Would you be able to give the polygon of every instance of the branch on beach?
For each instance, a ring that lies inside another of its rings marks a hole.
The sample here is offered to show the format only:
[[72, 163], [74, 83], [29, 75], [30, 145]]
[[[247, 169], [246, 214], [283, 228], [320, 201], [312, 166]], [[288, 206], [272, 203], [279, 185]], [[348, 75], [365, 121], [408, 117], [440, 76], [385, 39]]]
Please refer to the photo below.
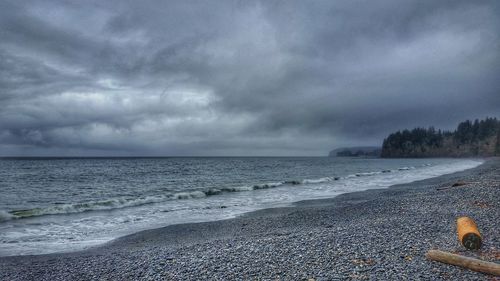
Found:
[[458, 266], [475, 271], [484, 273], [496, 276], [500, 276], [500, 264], [485, 261], [473, 258], [463, 256], [443, 251], [437, 250], [429, 250], [426, 255], [427, 258], [431, 260]]
[[436, 190], [445, 190], [449, 189], [453, 187], [458, 187], [470, 184], [478, 183], [480, 182], [469, 182], [459, 181], [455, 183], [450, 186], [436, 188]]
[[[482, 182], [473, 181], [475, 182], [469, 182], [459, 181], [449, 186], [439, 187], [435, 189], [438, 190], [446, 190], [450, 189], [454, 187], [459, 187], [471, 184], [478, 184]], [[489, 181], [489, 183], [500, 183], [500, 181], [496, 181], [492, 180], [494, 181]]]

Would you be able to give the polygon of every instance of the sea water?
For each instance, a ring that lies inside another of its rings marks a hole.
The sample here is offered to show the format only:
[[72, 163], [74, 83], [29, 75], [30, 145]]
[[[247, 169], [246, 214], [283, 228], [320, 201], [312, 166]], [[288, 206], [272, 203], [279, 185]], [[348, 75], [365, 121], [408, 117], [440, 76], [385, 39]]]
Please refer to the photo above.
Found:
[[304, 157], [297, 158], [249, 157], [234, 158], [47, 158], [25, 159], [0, 159], [0, 256], [53, 253], [79, 250], [104, 243], [118, 237], [142, 230], [183, 223], [209, 221], [231, 218], [243, 213], [265, 208], [285, 206], [297, 201], [333, 197], [342, 193], [379, 188], [385, 188], [395, 184], [405, 183], [472, 168], [481, 164], [481, 160], [467, 159], [399, 159]]

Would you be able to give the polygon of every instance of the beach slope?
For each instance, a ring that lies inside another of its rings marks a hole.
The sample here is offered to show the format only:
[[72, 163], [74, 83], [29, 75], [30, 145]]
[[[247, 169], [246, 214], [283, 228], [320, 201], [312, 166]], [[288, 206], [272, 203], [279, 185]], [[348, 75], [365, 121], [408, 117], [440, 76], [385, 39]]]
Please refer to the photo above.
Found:
[[[261, 210], [244, 215], [234, 219], [203, 223], [176, 225], [141, 232], [117, 239], [105, 245], [81, 252], [32, 256], [0, 257], [0, 280], [90, 280], [94, 279], [187, 280], [250, 280], [299, 280], [312, 278], [316, 280], [440, 280], [488, 280], [489, 276], [455, 267], [425, 260], [425, 253], [430, 249], [438, 249], [498, 262], [500, 255], [500, 235], [498, 222], [500, 217], [500, 160], [493, 157], [477, 168], [408, 184], [394, 186], [388, 189], [374, 190], [344, 194], [331, 199], [297, 202], [293, 207]], [[484, 238], [482, 249], [476, 252], [469, 252], [459, 245], [456, 234], [455, 219], [463, 214], [475, 219]], [[468, 184], [456, 187], [449, 187], [458, 180]]]

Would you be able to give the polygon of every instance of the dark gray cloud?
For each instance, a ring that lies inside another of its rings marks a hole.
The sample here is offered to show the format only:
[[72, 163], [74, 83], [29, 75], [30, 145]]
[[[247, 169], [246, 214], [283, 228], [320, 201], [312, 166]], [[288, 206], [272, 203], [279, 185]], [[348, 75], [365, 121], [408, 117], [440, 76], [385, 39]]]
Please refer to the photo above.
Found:
[[500, 115], [500, 4], [496, 1], [350, 1], [1, 1], [0, 7], [0, 155], [322, 155], [335, 146], [380, 144], [384, 136], [397, 129], [429, 125], [450, 129], [463, 119]]

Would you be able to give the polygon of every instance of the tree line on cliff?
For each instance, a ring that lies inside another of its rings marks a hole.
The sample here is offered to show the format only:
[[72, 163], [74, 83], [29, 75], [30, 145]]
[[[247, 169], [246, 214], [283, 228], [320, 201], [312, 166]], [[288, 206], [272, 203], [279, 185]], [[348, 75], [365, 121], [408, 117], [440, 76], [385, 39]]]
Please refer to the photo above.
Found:
[[500, 155], [500, 121], [495, 118], [487, 118], [483, 120], [465, 121], [460, 123], [454, 131], [447, 131], [437, 130], [433, 127], [427, 128], [416, 128], [412, 130], [408, 130], [398, 131], [389, 135], [383, 142], [381, 157], [460, 157], [491, 156]]

